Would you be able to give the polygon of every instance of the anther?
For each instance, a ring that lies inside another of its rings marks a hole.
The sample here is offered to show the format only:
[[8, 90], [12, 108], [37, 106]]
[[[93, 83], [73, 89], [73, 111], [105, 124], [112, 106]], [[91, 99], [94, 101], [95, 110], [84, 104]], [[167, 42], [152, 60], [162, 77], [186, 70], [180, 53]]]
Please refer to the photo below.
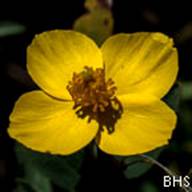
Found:
[[86, 66], [82, 72], [78, 73], [73, 73], [73, 75], [72, 80], [68, 83], [67, 87], [66, 87], [70, 94], [74, 102], [76, 107], [80, 107], [82, 108], [86, 107], [90, 107], [92, 108], [92, 112], [96, 113], [99, 112], [104, 112], [109, 105], [116, 100], [115, 93], [117, 89], [115, 86], [114, 81], [111, 79], [105, 80], [105, 73], [104, 69], [100, 68], [93, 70], [93, 68], [89, 67]]

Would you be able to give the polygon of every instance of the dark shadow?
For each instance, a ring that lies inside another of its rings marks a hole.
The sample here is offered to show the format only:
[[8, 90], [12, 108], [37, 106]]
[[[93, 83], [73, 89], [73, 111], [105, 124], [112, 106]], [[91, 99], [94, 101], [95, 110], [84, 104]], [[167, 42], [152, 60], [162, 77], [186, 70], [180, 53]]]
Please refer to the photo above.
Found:
[[108, 107], [106, 107], [104, 112], [100, 112], [94, 113], [92, 110], [92, 106], [88, 107], [81, 108], [79, 107], [74, 107], [74, 110], [76, 110], [76, 113], [78, 117], [83, 119], [87, 117], [88, 115], [88, 122], [89, 124], [92, 120], [96, 120], [98, 122], [99, 128], [99, 132], [104, 131], [105, 127], [107, 129], [108, 133], [108, 134], [112, 134], [115, 130], [115, 125], [118, 120], [119, 119], [120, 119], [123, 112], [123, 108], [120, 102], [116, 99], [117, 100], [112, 101]]

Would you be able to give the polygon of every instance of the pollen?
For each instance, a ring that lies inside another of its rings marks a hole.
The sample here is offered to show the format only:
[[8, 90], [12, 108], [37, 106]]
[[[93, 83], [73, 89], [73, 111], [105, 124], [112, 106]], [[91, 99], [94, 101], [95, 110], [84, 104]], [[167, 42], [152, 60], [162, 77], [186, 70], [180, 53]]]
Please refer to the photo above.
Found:
[[114, 82], [111, 78], [106, 81], [105, 78], [105, 70], [101, 68], [94, 69], [88, 66], [84, 67], [83, 71], [79, 73], [73, 73], [73, 75], [72, 80], [68, 83], [67, 87], [66, 87], [70, 94], [74, 102], [75, 106], [76, 107], [80, 107], [82, 108], [91, 107], [93, 113], [101, 112], [105, 112], [108, 107], [112, 105], [113, 101], [115, 104], [118, 101], [115, 95], [115, 93], [117, 89]]

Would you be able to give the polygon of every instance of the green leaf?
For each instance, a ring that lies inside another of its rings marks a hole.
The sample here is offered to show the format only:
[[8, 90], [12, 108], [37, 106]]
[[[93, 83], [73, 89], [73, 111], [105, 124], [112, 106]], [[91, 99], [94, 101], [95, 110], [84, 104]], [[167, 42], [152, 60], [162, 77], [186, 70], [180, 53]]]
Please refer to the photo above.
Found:
[[34, 186], [30, 186], [32, 185], [23, 179], [21, 181], [20, 177], [19, 179], [15, 179], [17, 180], [17, 185], [15, 190], [14, 188], [14, 192], [38, 192], [32, 187]]
[[81, 151], [72, 155], [66, 156], [51, 155], [37, 152], [35, 152], [26, 148], [22, 145], [17, 143], [16, 148], [16, 152], [19, 164], [25, 164], [23, 165], [29, 164], [33, 165], [33, 168], [37, 169], [40, 173], [49, 179], [54, 183], [60, 187], [69, 191], [73, 191], [77, 184], [80, 178], [80, 176], [78, 172], [81, 166], [82, 161], [84, 156], [84, 151]]
[[181, 85], [181, 99], [186, 100], [192, 100], [192, 82], [182, 82]]
[[16, 183], [17, 181], [17, 186], [16, 191], [21, 192], [21, 191], [25, 191], [30, 192], [30, 191], [37, 192], [52, 192], [52, 189], [51, 184], [49, 179], [45, 176], [30, 162], [29, 163], [21, 164], [20, 163], [20, 168], [22, 167], [24, 173], [22, 178], [17, 178]]
[[142, 185], [141, 192], [158, 192], [159, 191], [157, 187], [151, 182], [146, 182]]
[[176, 83], [169, 92], [163, 99], [174, 111], [178, 112], [180, 100], [180, 84], [178, 83]]
[[25, 32], [26, 29], [25, 26], [22, 25], [18, 23], [9, 21], [1, 21], [0, 24], [0, 37], [4, 37], [8, 36], [21, 34], [21, 33]]
[[21, 184], [17, 186], [17, 188], [13, 191], [16, 192], [36, 192], [29, 184], [25, 183], [23, 184], [21, 186]]
[[[152, 166], [153, 165], [149, 163], [144, 160], [143, 157], [142, 157], [138, 155], [133, 155], [135, 156], [120, 157], [116, 156], [115, 158], [119, 161], [119, 163], [123, 165], [124, 170], [123, 172], [126, 178], [129, 179], [136, 178], [141, 176], [147, 172]], [[164, 148], [161, 148], [157, 149], [147, 153], [145, 154], [155, 159], [157, 159], [162, 151], [163, 149]]]
[[75, 22], [73, 27], [74, 29], [75, 30], [85, 34], [90, 37], [99, 45], [101, 45], [104, 41], [106, 39], [112, 34], [113, 30], [113, 19], [112, 14], [109, 8], [100, 2], [104, 2], [106, 1], [88, 0], [85, 3], [85, 8], [86, 6], [89, 10], [89, 12], [79, 17]]
[[[52, 192], [52, 189], [50, 181], [42, 175], [40, 173], [39, 175], [39, 171], [37, 171], [35, 174], [36, 179], [31, 178], [31, 180], [30, 180], [27, 178], [16, 178], [16, 183], [17, 185], [15, 190], [13, 191], [18, 192]], [[37, 172], [38, 172], [39, 176], [37, 178], [36, 175], [37, 177]], [[31, 176], [32, 178], [32, 174], [31, 172]]]

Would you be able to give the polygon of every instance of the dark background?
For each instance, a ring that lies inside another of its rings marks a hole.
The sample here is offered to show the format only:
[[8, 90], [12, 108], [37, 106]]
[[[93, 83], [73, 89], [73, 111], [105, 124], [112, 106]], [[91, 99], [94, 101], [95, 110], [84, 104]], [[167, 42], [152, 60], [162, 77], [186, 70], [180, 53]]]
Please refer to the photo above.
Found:
[[[16, 167], [17, 165], [13, 147], [14, 143], [7, 135], [6, 130], [8, 123], [8, 118], [15, 101], [21, 94], [35, 88], [22, 69], [25, 69], [26, 48], [35, 34], [44, 31], [57, 28], [62, 29], [67, 29], [72, 28], [74, 20], [86, 11], [83, 5], [84, 0], [74, 0], [43, 2], [27, 1], [17, 4], [9, 0], [4, 3], [0, 2], [0, 21], [15, 21], [27, 27], [25, 33], [17, 35], [4, 37], [0, 37], [0, 131], [0, 191], [8, 192], [13, 190], [15, 184], [14, 179], [16, 174]], [[115, 22], [114, 33], [125, 32], [148, 31], [160, 31], [174, 38], [175, 44], [179, 51], [179, 60], [180, 66], [179, 81], [192, 81], [191, 71], [192, 61], [192, 8], [189, 1], [152, 1], [137, 0], [133, 1], [114, 0], [112, 10]], [[149, 181], [154, 183], [157, 187], [157, 191], [167, 191], [162, 188], [162, 178], [165, 172], [154, 166], [150, 171], [140, 178], [127, 181], [118, 168], [113, 166], [107, 155], [96, 161], [87, 159], [83, 166], [81, 183], [78, 187], [80, 191], [123, 191], [139, 191], [140, 186]], [[162, 153], [159, 160], [166, 165], [170, 165], [170, 162], [173, 162], [183, 175], [187, 174], [191, 167], [191, 154], [179, 147], [188, 139], [190, 141], [192, 136], [183, 130], [183, 124], [181, 119], [174, 133], [171, 146]], [[191, 106], [191, 100], [184, 104]], [[16, 74], [23, 75], [20, 80]], [[180, 191], [177, 189], [171, 189], [171, 191]], [[18, 69], [15, 65], [22, 67]]]

